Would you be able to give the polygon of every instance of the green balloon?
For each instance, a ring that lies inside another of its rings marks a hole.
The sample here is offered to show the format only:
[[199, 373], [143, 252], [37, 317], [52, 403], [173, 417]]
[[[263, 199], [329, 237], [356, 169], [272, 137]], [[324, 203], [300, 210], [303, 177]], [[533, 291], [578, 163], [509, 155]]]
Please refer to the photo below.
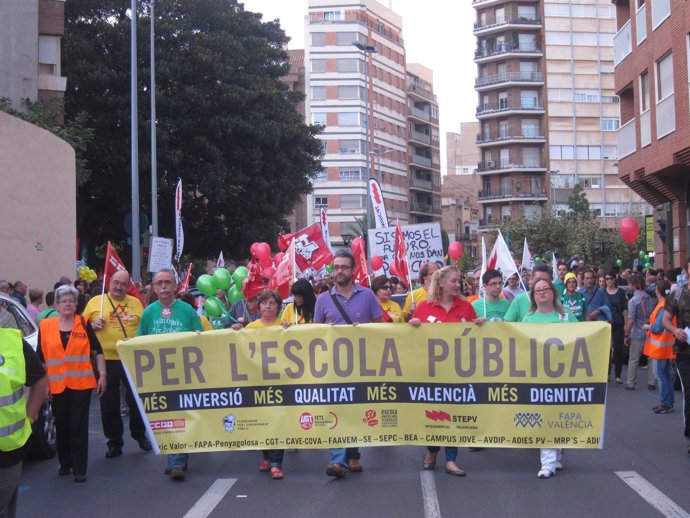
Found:
[[216, 287], [214, 285], [213, 278], [209, 275], [205, 274], [198, 277], [196, 285], [198, 290], [203, 294], [208, 297], [215, 295], [216, 291]]
[[645, 268], [649, 268], [651, 267], [651, 263], [649, 262], [645, 262], [644, 266]]
[[243, 294], [241, 290], [242, 289], [237, 286], [239, 285], [234, 285], [228, 292], [228, 300], [231, 304], [239, 301], [243, 299]]
[[328, 273], [331, 274], [332, 274], [333, 270], [333, 265], [331, 264], [327, 264], [325, 268]]
[[204, 309], [207, 314], [212, 317], [216, 318], [222, 316], [223, 312], [222, 305], [219, 299], [215, 296], [211, 296], [205, 301], [204, 305]]
[[534, 261], [537, 263], [541, 262], [541, 258], [538, 256], [534, 258]]
[[234, 282], [236, 286], [241, 286], [243, 281], [248, 275], [248, 270], [245, 266], [241, 266], [236, 268], [232, 276]]
[[640, 250], [638, 255], [640, 259], [643, 259], [645, 255], [645, 252]]
[[230, 273], [227, 269], [223, 268], [218, 268], [214, 273], [212, 277], [214, 286], [218, 289], [226, 291], [230, 288], [232, 277]]
[[622, 260], [618, 259], [617, 259], [616, 262], [616, 266], [620, 268], [620, 266], [621, 268], [623, 263]]

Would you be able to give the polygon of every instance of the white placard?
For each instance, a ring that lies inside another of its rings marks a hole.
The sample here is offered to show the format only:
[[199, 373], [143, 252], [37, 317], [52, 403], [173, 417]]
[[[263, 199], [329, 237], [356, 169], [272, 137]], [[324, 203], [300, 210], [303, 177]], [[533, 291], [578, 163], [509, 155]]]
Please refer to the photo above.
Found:
[[[425, 223], [425, 224], [405, 225], [401, 226], [407, 249], [407, 253], [410, 269], [411, 279], [418, 279], [420, 267], [427, 262], [435, 262], [440, 268], [444, 262], [440, 223]], [[389, 265], [394, 260], [395, 236], [396, 226], [377, 229], [370, 229], [368, 233], [371, 256], [381, 256], [384, 262], [383, 269], [386, 275], [389, 275]]]
[[149, 249], [148, 272], [155, 273], [163, 269], [171, 269], [172, 263], [173, 247], [174, 243], [173, 239], [151, 236], [149, 244]]

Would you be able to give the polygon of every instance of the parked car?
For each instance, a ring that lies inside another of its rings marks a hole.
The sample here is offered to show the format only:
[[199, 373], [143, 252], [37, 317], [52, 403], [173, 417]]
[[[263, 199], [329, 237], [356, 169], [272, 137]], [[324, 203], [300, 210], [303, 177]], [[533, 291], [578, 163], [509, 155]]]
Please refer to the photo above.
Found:
[[[46, 400], [43, 405], [39, 414], [33, 425], [33, 433], [29, 440], [27, 455], [32, 458], [45, 459], [53, 457], [57, 451], [55, 422], [50, 401]], [[15, 328], [20, 330], [24, 338], [35, 351], [37, 347], [38, 328], [21, 304], [13, 298], [0, 292], [0, 325], [4, 328]]]

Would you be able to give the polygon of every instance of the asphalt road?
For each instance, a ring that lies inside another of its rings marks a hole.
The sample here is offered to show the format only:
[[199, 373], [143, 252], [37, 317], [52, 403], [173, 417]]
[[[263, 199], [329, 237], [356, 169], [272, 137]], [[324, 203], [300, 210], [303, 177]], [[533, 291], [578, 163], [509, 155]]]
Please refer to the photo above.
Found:
[[646, 390], [646, 369], [639, 373], [638, 391], [624, 391], [623, 386], [609, 383], [604, 450], [565, 450], [564, 469], [551, 479], [542, 480], [535, 477], [540, 466], [538, 449], [486, 449], [475, 453], [461, 447], [458, 464], [469, 473], [464, 479], [444, 474], [441, 452], [435, 472], [422, 472], [423, 447], [379, 447], [362, 449], [363, 473], [351, 474], [339, 481], [324, 475], [329, 453], [324, 450], [286, 451], [284, 480], [273, 482], [268, 474], [258, 472], [260, 452], [192, 454], [186, 482], [174, 482], [163, 474], [167, 459], [140, 451], [134, 441], [127, 437], [123, 456], [106, 460], [97, 399], [92, 403], [88, 481], [77, 485], [70, 476], [57, 477], [58, 460], [25, 462], [18, 512], [19, 517], [72, 518], [76, 516], [105, 518], [160, 517], [212, 518], [225, 517], [393, 517], [619, 517], [690, 516], [690, 458], [682, 431], [681, 392], [676, 392], [676, 412], [656, 416], [650, 409], [657, 404], [656, 393]]

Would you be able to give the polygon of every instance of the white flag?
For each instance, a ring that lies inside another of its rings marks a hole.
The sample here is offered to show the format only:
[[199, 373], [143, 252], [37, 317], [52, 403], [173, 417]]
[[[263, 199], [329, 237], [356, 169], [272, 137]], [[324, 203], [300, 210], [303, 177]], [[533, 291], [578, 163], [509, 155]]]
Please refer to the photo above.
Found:
[[178, 182], [175, 193], [175, 216], [176, 238], [176, 250], [175, 261], [178, 263], [181, 257], [184, 245], [184, 235], [181, 217], [182, 199], [182, 183], [180, 178]]
[[328, 246], [329, 250], [333, 251], [331, 246], [329, 230], [327, 212], [325, 207], [321, 205], [320, 212], [320, 221], [322, 233], [325, 242]]
[[524, 241], [523, 252], [521, 264], [521, 269], [527, 269], [531, 272], [535, 265], [533, 257], [529, 249], [526, 237], [525, 236]]
[[225, 267], [224, 256], [223, 258], [223, 253], [222, 250], [219, 254], [217, 261], [216, 268], [223, 268]]
[[555, 252], [553, 252], [552, 255], [552, 277], [555, 281], [559, 279], [558, 272], [558, 266]]
[[487, 264], [487, 270], [492, 269], [498, 269], [502, 274], [504, 284], [514, 273], [518, 273], [518, 271], [509, 249], [500, 231], [499, 231]]

